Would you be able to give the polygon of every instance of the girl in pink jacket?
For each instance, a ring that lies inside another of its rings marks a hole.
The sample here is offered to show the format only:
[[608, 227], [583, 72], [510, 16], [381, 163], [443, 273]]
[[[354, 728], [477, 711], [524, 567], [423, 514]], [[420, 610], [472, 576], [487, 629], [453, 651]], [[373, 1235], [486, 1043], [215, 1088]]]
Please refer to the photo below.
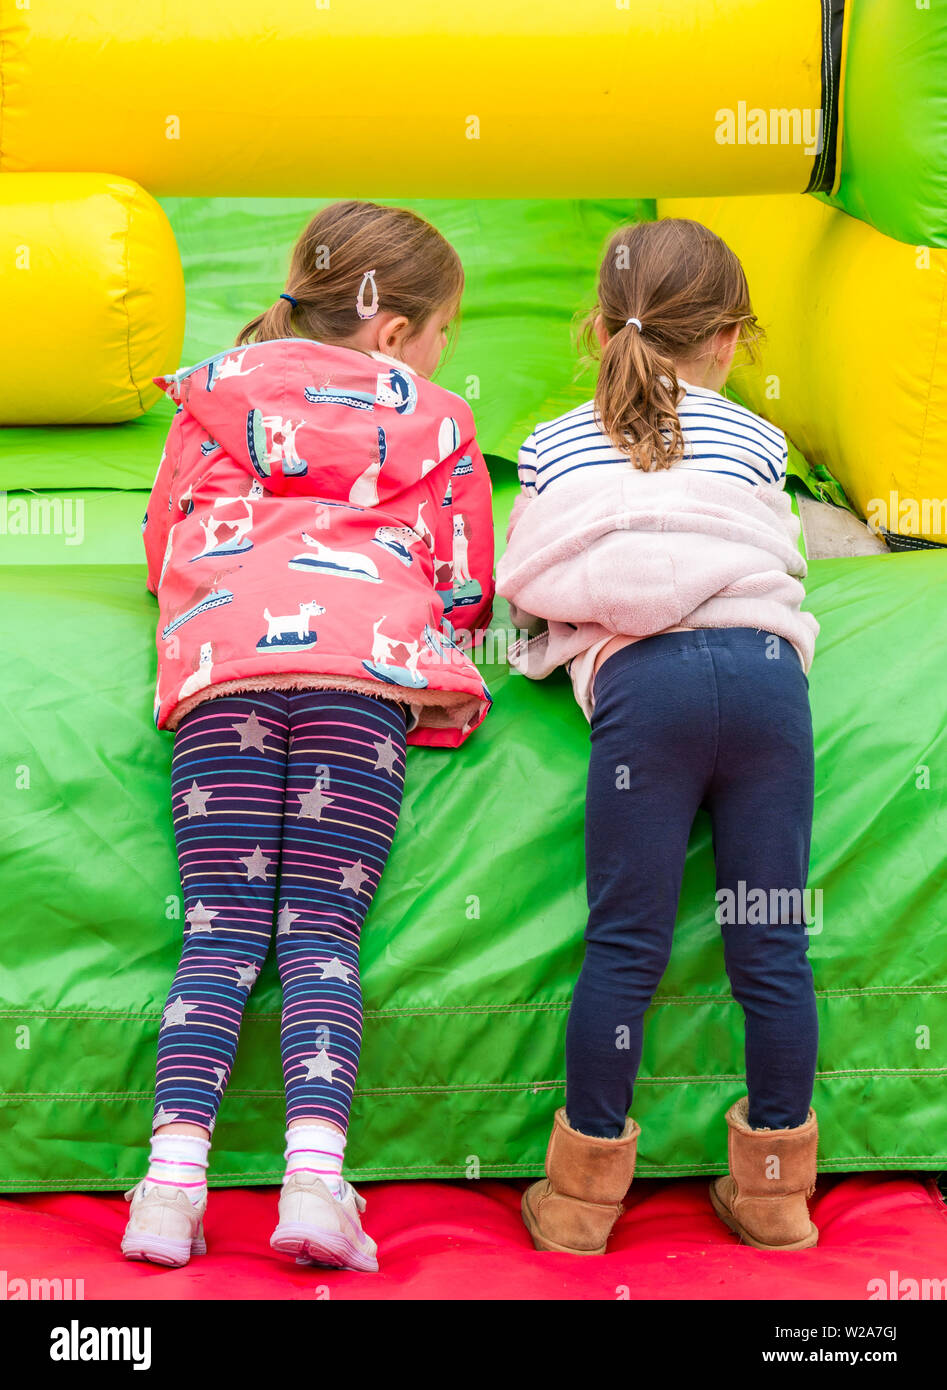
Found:
[[467, 402], [431, 382], [464, 286], [458, 255], [433, 227], [408, 211], [344, 201], [314, 217], [294, 249], [286, 292], [242, 331], [237, 347], [158, 382], [178, 406], [143, 523], [149, 587], [159, 600], [156, 725], [173, 731], [172, 808], [184, 899], [184, 947], [159, 1030], [154, 1127], [148, 1173], [132, 1192], [124, 1254], [176, 1266], [203, 1249], [207, 1157], [218, 1106], [233, 1065], [242, 1011], [267, 952], [274, 925], [284, 1001], [281, 1043], [287, 1099], [287, 1165], [273, 1247], [308, 1261], [374, 1271], [377, 1248], [360, 1226], [364, 1201], [340, 1175], [360, 1044], [359, 932], [388, 855], [402, 800], [406, 743], [455, 748], [484, 720], [491, 697], [466, 650], [492, 614], [493, 540], [490, 483]]
[[[544, 1178], [524, 1193], [523, 1216], [537, 1248], [586, 1254], [603, 1253], [634, 1174], [640, 1127], [631, 1116], [643, 1046], [644, 1018], [668, 963], [691, 825], [702, 807], [712, 820], [718, 921], [732, 994], [744, 1013], [746, 1091], [726, 1111], [730, 1171], [711, 1186], [713, 1210], [747, 1243], [768, 1250], [801, 1250], [818, 1242], [806, 1205], [816, 1177], [817, 1121], [812, 1102], [819, 1029], [806, 921], [814, 768], [808, 678], [819, 624], [803, 609], [805, 564], [797, 549], [799, 526], [784, 492], [788, 443], [778, 428], [721, 394], [739, 343], [751, 346], [758, 330], [743, 269], [734, 253], [706, 227], [685, 219], [666, 219], [617, 229], [605, 251], [585, 341], [602, 355], [594, 400], [535, 428], [520, 452], [521, 489], [498, 575], [498, 591], [510, 601], [513, 624], [536, 630], [511, 660], [536, 679], [565, 662], [592, 734], [586, 803], [587, 918], [584, 962], [573, 995], [566, 1032], [565, 1105], [554, 1115]], [[708, 1065], [737, 1086], [728, 1033], [722, 1025], [706, 1042]]]

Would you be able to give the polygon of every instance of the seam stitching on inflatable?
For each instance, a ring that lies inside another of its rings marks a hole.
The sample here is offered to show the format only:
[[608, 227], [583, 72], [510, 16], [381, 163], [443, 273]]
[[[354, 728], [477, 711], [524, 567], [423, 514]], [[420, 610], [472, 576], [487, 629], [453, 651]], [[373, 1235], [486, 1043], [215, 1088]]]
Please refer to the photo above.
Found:
[[[130, 199], [125, 202], [126, 229], [123, 256], [125, 280], [123, 303], [126, 322], [126, 355], [129, 380], [132, 390], [138, 401], [140, 413], [145, 413], [145, 405], [134, 372], [132, 362], [131, 331], [131, 321], [129, 304], [130, 290], [130, 263], [129, 254], [132, 218]], [[133, 190], [130, 198], [134, 197]]]
[[[463, 1015], [563, 1012], [571, 1006], [567, 1000], [536, 1003], [435, 1006], [399, 1009], [365, 1010], [364, 1018], [375, 1020]], [[111, 1010], [20, 1008], [0, 1008], [0, 1019], [25, 1018], [104, 1020], [149, 1023], [162, 1017], [161, 1010], [124, 1014]], [[928, 995], [939, 996], [947, 994], [947, 985], [933, 985], [913, 986], [877, 986], [816, 989], [816, 997], [828, 1000], [849, 996], [867, 998]], [[730, 994], [699, 994], [661, 997], [653, 1000], [651, 1007], [716, 1004], [736, 1005]], [[245, 1023], [281, 1022], [281, 1013], [275, 1009], [246, 1015]]]
[[947, 272], [941, 278], [941, 289], [939, 309], [935, 334], [934, 349], [932, 355], [930, 374], [927, 383], [926, 397], [919, 438], [913, 490], [914, 495], [917, 495], [922, 462], [924, 456], [931, 402], [931, 391], [937, 367], [942, 341], [945, 300], [947, 293]]
[[[947, 1155], [903, 1155], [894, 1160], [869, 1154], [847, 1156], [818, 1162], [818, 1172], [848, 1171], [849, 1164], [869, 1162], [873, 1171], [900, 1171], [914, 1167], [917, 1160], [925, 1164], [947, 1162]], [[12, 1176], [0, 1179], [7, 1192], [54, 1191], [109, 1191], [118, 1193], [124, 1184], [117, 1187], [114, 1179], [90, 1179], [83, 1177], [72, 1180], [24, 1181]], [[458, 1164], [453, 1166], [401, 1165], [384, 1168], [354, 1165], [350, 1175], [356, 1181], [415, 1176], [466, 1176], [466, 1165]], [[280, 1182], [285, 1171], [281, 1168], [234, 1172], [217, 1172], [208, 1180], [211, 1191], [225, 1185], [245, 1187]], [[635, 1169], [638, 1176], [658, 1177], [675, 1175], [692, 1176], [721, 1173], [725, 1163], [687, 1164], [653, 1164], [639, 1158]], [[537, 1175], [542, 1171], [539, 1161], [496, 1164], [480, 1163], [480, 1172], [498, 1176]]]
[[[448, 1083], [433, 1085], [366, 1086], [356, 1088], [356, 1099], [405, 1095], [498, 1094], [565, 1090], [564, 1078], [537, 1081], [523, 1080], [514, 1082]], [[0, 1103], [42, 1100], [62, 1102], [143, 1102], [153, 1100], [153, 1090], [132, 1092], [17, 1092], [7, 1090]], [[815, 1072], [816, 1080], [857, 1079], [863, 1077], [887, 1077], [938, 1078], [947, 1074], [947, 1067], [929, 1068], [894, 1068], [866, 1067]], [[666, 1074], [652, 1077], [640, 1076], [635, 1084], [639, 1087], [658, 1087], [685, 1084], [698, 1085], [739, 1084], [745, 1080], [742, 1071], [707, 1076]], [[267, 1089], [249, 1090], [230, 1087], [227, 1094], [234, 1099], [283, 1100], [283, 1090]]]

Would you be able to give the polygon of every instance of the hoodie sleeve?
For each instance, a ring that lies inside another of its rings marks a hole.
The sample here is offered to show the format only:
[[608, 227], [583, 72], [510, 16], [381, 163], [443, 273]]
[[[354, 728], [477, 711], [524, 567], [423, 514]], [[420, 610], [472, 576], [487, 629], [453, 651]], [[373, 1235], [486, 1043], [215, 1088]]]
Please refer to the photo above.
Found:
[[156, 595], [173, 521], [172, 512], [172, 481], [179, 467], [182, 443], [182, 410], [174, 416], [162, 454], [154, 484], [148, 502], [142, 526], [144, 544], [147, 563], [147, 589]]
[[[547, 626], [546, 620], [517, 607], [512, 600], [508, 599], [511, 621], [514, 627], [532, 636], [536, 635]], [[509, 540], [515, 527], [521, 522], [536, 493], [523, 490], [515, 500], [508, 523], [506, 535]], [[502, 575], [498, 574], [500, 596], [507, 597], [503, 592]], [[500, 567], [502, 571], [502, 561]]]
[[435, 554], [450, 558], [452, 585], [455, 596], [464, 591], [481, 595], [476, 602], [454, 607], [450, 615], [451, 626], [457, 631], [470, 633], [476, 642], [478, 633], [487, 627], [491, 619], [494, 595], [494, 536], [492, 506], [492, 488], [487, 466], [475, 438], [471, 438], [456, 451], [450, 485], [450, 506], [441, 507], [435, 537]]

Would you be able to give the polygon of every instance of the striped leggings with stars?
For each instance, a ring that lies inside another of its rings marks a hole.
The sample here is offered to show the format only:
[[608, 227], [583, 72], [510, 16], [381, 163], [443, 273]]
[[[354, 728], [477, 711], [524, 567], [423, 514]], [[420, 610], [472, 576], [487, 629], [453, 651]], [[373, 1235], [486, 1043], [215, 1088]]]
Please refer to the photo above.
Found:
[[206, 700], [185, 715], [175, 735], [172, 769], [172, 807], [184, 902], [184, 947], [159, 1030], [154, 1126], [181, 1120], [214, 1128], [217, 1109], [232, 1070], [243, 1009], [276, 929], [276, 956], [283, 992], [281, 1043], [288, 1121], [305, 1118], [326, 1120], [346, 1130], [360, 1051], [362, 1016], [358, 953], [360, 929], [385, 864], [401, 806], [405, 766], [405, 714], [399, 704], [350, 692], [266, 690]]

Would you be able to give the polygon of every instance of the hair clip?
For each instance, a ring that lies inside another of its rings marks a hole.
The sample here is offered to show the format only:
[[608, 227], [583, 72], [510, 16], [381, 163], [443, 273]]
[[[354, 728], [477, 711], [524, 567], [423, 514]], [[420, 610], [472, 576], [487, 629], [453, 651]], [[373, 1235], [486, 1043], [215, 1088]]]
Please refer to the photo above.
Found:
[[626, 320], [625, 327], [634, 324], [637, 328], [639, 332], [643, 331], [641, 321], [636, 317], [631, 317]]
[[[371, 319], [378, 313], [378, 292], [374, 277], [376, 271], [372, 269], [363, 275], [356, 301], [356, 306], [358, 314], [361, 319]], [[370, 283], [372, 296], [367, 308], [364, 301], [365, 286]]]
[[290, 294], [283, 291], [279, 296], [279, 297], [288, 301], [294, 308], [298, 306], [298, 302], [296, 298]]

